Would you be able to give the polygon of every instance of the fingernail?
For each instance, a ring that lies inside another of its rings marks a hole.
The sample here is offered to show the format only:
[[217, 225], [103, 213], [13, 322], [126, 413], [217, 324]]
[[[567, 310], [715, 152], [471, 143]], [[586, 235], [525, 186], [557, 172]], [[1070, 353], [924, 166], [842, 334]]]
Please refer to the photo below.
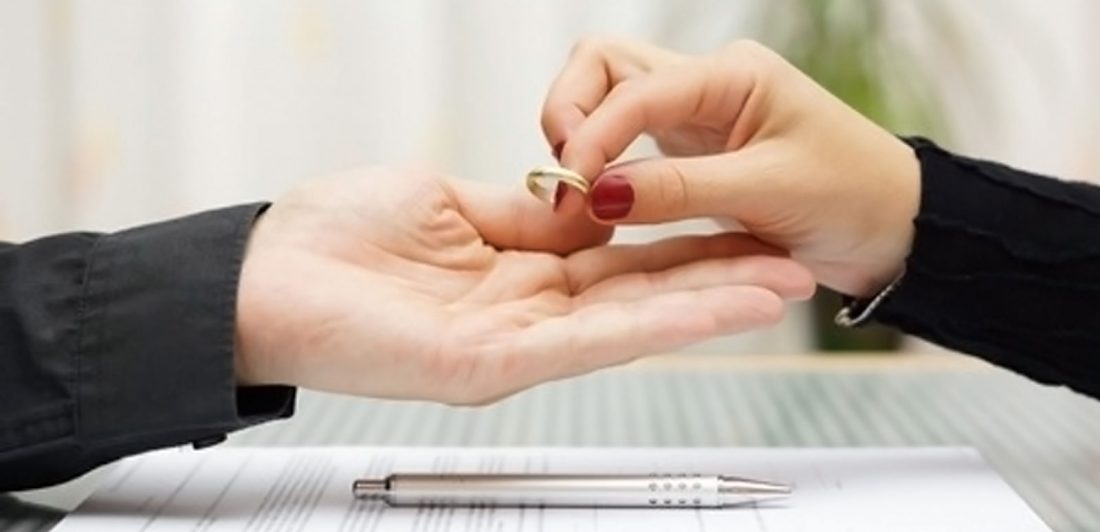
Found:
[[565, 141], [560, 141], [552, 147], [552, 154], [554, 158], [560, 162], [561, 155], [564, 145]]
[[593, 215], [602, 220], [616, 220], [626, 217], [631, 210], [634, 202], [634, 190], [631, 184], [623, 175], [607, 175], [599, 178], [590, 193]]
[[558, 182], [556, 186], [552, 207], [555, 212], [561, 204], [567, 193], [568, 186], [564, 183]]

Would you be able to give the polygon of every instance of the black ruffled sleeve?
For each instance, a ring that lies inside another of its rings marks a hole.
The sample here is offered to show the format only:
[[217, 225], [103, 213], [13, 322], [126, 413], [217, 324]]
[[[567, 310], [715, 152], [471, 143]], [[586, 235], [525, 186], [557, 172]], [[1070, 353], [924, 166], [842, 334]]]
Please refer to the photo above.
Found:
[[1044, 383], [1063, 385], [1100, 399], [1100, 188], [1082, 183], [1062, 181], [1017, 170], [1002, 165], [952, 154], [923, 139], [908, 139], [920, 160], [922, 175], [921, 207], [915, 222], [915, 240], [902, 278], [874, 312], [873, 319], [947, 347], [972, 354]]

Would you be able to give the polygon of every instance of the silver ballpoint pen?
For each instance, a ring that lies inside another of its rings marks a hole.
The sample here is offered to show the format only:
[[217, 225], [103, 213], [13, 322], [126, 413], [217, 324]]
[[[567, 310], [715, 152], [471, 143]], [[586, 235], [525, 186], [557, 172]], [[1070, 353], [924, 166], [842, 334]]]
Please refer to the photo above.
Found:
[[559, 507], [677, 508], [723, 508], [785, 497], [793, 491], [788, 485], [728, 476], [683, 474], [635, 475], [487, 474], [394, 474], [383, 478], [354, 480], [352, 491], [356, 498], [383, 501], [391, 506], [434, 506]]

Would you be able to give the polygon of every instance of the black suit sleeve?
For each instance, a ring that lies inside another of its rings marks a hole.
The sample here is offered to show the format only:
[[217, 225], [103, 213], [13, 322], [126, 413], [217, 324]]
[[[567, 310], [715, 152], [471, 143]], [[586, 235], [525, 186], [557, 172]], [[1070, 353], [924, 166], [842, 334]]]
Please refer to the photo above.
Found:
[[237, 284], [243, 252], [251, 227], [264, 205], [257, 204], [224, 209], [111, 234], [75, 233], [49, 237], [19, 245], [0, 244], [0, 491], [38, 487], [67, 480], [119, 457], [151, 449], [191, 442], [199, 446], [221, 441], [227, 432], [266, 420], [292, 415], [295, 390], [284, 387], [237, 388], [233, 364]]
[[1017, 371], [1043, 383], [1065, 385], [1081, 393], [1100, 399], [1100, 188], [1082, 183], [1062, 181], [1012, 169], [1000, 164], [963, 157], [948, 152], [923, 139], [910, 139], [922, 167], [922, 192], [914, 242], [903, 279], [873, 315], [876, 320], [953, 349], [967, 352]]

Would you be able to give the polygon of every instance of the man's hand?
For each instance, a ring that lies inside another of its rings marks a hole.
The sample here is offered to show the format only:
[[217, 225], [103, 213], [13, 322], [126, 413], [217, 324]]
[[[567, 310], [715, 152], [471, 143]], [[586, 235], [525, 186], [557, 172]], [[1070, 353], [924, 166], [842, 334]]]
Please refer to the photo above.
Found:
[[365, 169], [314, 181], [288, 193], [258, 220], [245, 257], [239, 291], [237, 373], [242, 384], [280, 383], [376, 397], [425, 399], [464, 404], [488, 402], [544, 381], [580, 374], [714, 336], [772, 325], [781, 318], [784, 298], [807, 298], [814, 287], [809, 271], [752, 238], [734, 235], [678, 238], [641, 246], [603, 246], [612, 230], [581, 216], [561, 216], [521, 191], [443, 178], [428, 173]]

